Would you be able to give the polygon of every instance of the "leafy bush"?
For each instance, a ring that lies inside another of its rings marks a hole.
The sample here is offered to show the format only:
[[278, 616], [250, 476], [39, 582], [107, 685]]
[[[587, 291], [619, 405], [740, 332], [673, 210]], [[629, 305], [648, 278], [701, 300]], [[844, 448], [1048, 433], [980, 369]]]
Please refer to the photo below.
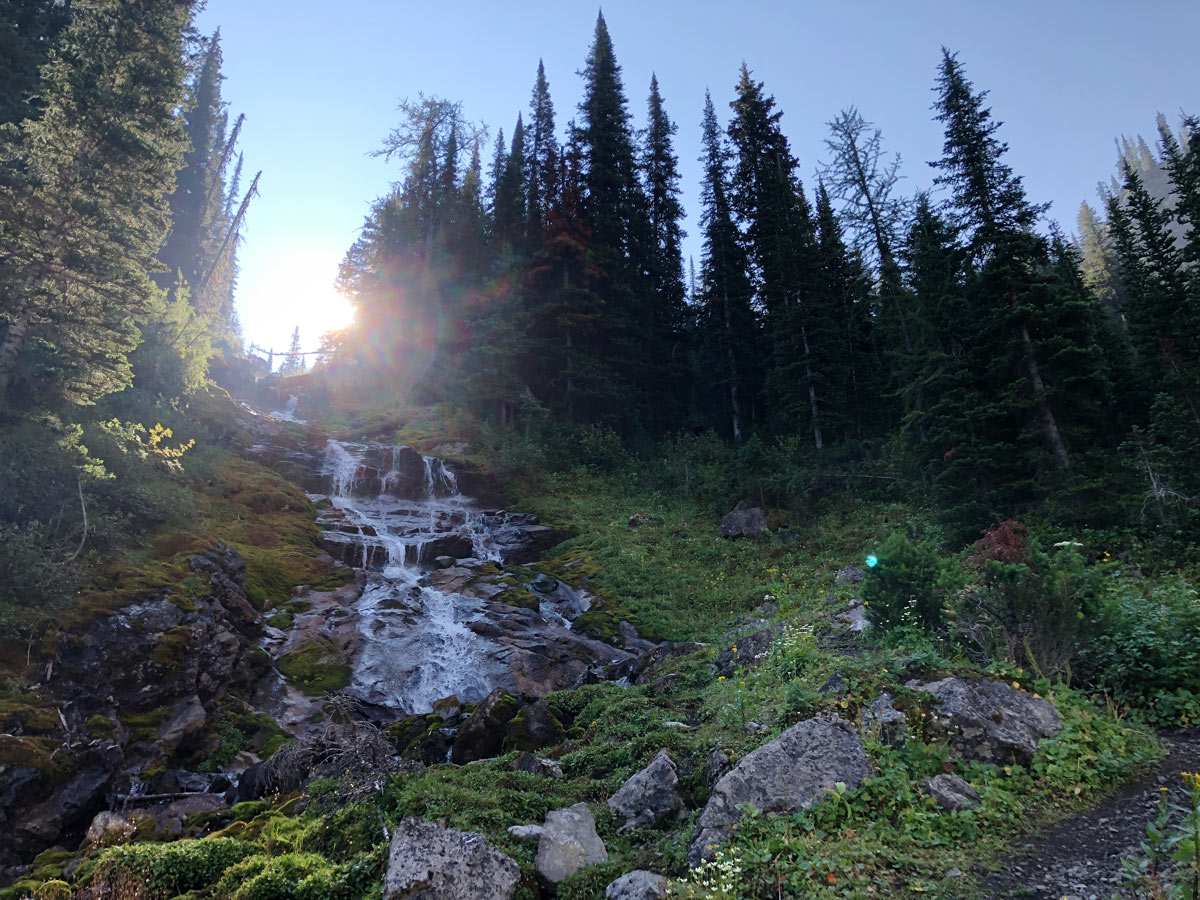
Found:
[[863, 594], [869, 620], [874, 628], [887, 629], [916, 624], [932, 631], [940, 628], [943, 621], [943, 602], [949, 577], [948, 567], [930, 542], [914, 543], [904, 535], [897, 533], [888, 538], [879, 552], [877, 565], [872, 569], [864, 584]]
[[1062, 541], [1047, 552], [1024, 525], [1011, 520], [994, 525], [974, 547], [976, 553], [966, 561], [979, 574], [978, 583], [964, 597], [963, 610], [966, 633], [990, 656], [1002, 656], [1047, 675], [1060, 674], [1068, 669], [1084, 614], [1094, 606], [1101, 572], [1088, 566], [1075, 541]]
[[1176, 722], [1193, 718], [1195, 695], [1200, 694], [1200, 594], [1188, 581], [1178, 579], [1162, 583], [1146, 594], [1139, 582], [1125, 582], [1106, 596], [1089, 625], [1089, 634], [1080, 645], [1080, 659], [1085, 677], [1124, 703], [1150, 707], [1153, 715], [1161, 721]]

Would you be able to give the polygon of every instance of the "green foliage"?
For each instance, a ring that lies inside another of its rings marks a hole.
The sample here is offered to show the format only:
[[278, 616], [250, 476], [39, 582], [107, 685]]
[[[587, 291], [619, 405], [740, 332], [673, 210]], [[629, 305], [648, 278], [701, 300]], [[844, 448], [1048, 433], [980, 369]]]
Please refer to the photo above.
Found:
[[1137, 579], [1121, 579], [1105, 593], [1080, 645], [1080, 662], [1084, 676], [1099, 687], [1109, 692], [1121, 703], [1147, 708], [1154, 719], [1164, 724], [1198, 722], [1195, 698], [1200, 692], [1200, 595], [1190, 581], [1177, 577], [1150, 586]]
[[902, 532], [890, 536], [878, 552], [878, 564], [870, 570], [863, 588], [863, 597], [867, 607], [868, 619], [873, 626], [883, 629], [917, 625], [933, 631], [939, 629], [943, 622], [943, 605], [950, 574], [947, 566], [933, 544], [928, 542], [914, 543]]
[[303, 692], [311, 696], [318, 696], [344, 688], [350, 683], [350, 668], [340, 650], [330, 640], [319, 638], [275, 660], [280, 673], [297, 684]]
[[187, 840], [164, 844], [140, 844], [106, 849], [86, 864], [75, 877], [76, 883], [117, 886], [142, 887], [151, 900], [164, 900], [190, 891], [207, 889], [215, 885], [226, 871], [255, 852], [251, 844], [231, 838], [214, 837], [201, 840]]

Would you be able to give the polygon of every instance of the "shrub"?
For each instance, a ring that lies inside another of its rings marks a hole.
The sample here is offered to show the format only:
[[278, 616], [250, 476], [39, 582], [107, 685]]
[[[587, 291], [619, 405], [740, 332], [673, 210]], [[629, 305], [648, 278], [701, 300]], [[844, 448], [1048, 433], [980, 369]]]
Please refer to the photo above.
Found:
[[916, 624], [930, 630], [940, 629], [943, 619], [942, 606], [948, 580], [948, 569], [931, 542], [913, 543], [905, 535], [897, 533], [888, 538], [879, 552], [877, 565], [872, 569], [864, 585], [864, 599], [867, 604], [868, 619], [875, 628], [889, 629]]

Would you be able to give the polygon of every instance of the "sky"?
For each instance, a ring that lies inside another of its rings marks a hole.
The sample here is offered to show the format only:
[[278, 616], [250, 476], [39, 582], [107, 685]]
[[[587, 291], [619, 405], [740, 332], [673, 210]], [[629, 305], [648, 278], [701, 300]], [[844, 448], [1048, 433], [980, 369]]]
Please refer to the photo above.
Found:
[[[744, 0], [736, 5], [718, 0], [609, 0], [602, 5], [636, 126], [644, 124], [650, 77], [655, 72], [676, 133], [689, 235], [684, 252], [698, 259], [700, 117], [707, 87], [724, 123], [743, 60], [774, 97], [806, 188], [826, 158], [827, 123], [850, 104], [882, 131], [886, 151], [901, 154], [904, 194], [930, 187], [943, 136], [930, 108], [942, 46], [955, 51], [977, 90], [984, 89], [1010, 151], [1006, 160], [1023, 179], [1031, 201], [1052, 203], [1049, 215], [1071, 233], [1081, 200], [1095, 201], [1097, 184], [1115, 172], [1117, 135], [1154, 135], [1156, 112], [1200, 114], [1200, 57], [1193, 48], [1200, 26], [1200, 1], [1148, 0], [1137, 6], [1115, 0], [822, 0]], [[345, 323], [350, 307], [333, 289], [339, 263], [357, 235], [372, 202], [403, 176], [398, 164], [371, 155], [398, 120], [397, 103], [421, 92], [463, 102], [465, 116], [490, 127], [485, 161], [498, 127], [509, 137], [518, 112], [526, 112], [539, 58], [545, 62], [560, 140], [582, 94], [581, 70], [592, 38], [598, 6], [573, 0], [419, 0], [210, 0], [195, 24], [203, 33], [221, 29], [225, 77], [223, 93], [232, 113], [247, 116], [240, 143], [248, 176], [261, 169], [262, 181], [247, 215], [236, 304], [247, 343], [284, 351], [294, 327], [300, 326], [302, 349], [316, 349], [321, 332]]]

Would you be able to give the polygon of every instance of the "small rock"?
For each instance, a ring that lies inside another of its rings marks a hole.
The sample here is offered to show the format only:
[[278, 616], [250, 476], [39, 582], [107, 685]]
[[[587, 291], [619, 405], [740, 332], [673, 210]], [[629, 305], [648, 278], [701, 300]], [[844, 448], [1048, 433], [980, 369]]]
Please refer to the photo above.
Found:
[[862, 583], [866, 577], [866, 571], [860, 567], [856, 566], [850, 566], [837, 571], [835, 577], [835, 585], [857, 584]]
[[652, 826], [671, 814], [677, 814], [684, 810], [684, 803], [677, 790], [678, 778], [675, 766], [667, 750], [663, 748], [655, 755], [647, 766], [632, 776], [607, 801], [609, 807], [622, 822], [617, 832], [621, 832]]
[[905, 715], [893, 707], [891, 693], [883, 692], [876, 697], [862, 715], [862, 729], [864, 733], [877, 733], [881, 742], [888, 746], [896, 746], [903, 742], [907, 734], [907, 720]]
[[515, 771], [520, 771], [545, 777], [558, 778], [564, 777], [560, 764], [553, 759], [539, 758], [529, 752], [524, 752], [509, 766]]
[[509, 835], [518, 840], [535, 841], [539, 840], [543, 830], [542, 826], [531, 824], [529, 825], [510, 826], [507, 830]]
[[745, 537], [756, 537], [767, 530], [767, 519], [766, 512], [760, 507], [753, 506], [747, 501], [740, 501], [730, 513], [723, 517], [719, 527], [720, 535], [726, 538]]
[[844, 694], [848, 686], [848, 682], [838, 669], [818, 688], [818, 692], [822, 694], [829, 694], [840, 697]]
[[941, 774], [925, 781], [925, 790], [937, 803], [940, 808], [949, 811], [962, 811], [979, 806], [981, 802], [979, 795], [967, 782], [958, 776], [947, 774]]
[[457, 560], [454, 556], [446, 555], [436, 556], [434, 560], [434, 566], [439, 569], [444, 569], [456, 566]]
[[84, 839], [85, 844], [124, 842], [132, 838], [136, 826], [120, 813], [106, 810], [96, 814], [91, 823]]
[[957, 868], [950, 868], [945, 872], [944, 877], [948, 879], [957, 879], [963, 877], [963, 872]]
[[615, 880], [608, 885], [605, 891], [605, 900], [661, 900], [667, 896], [667, 880], [663, 876], [644, 870], [635, 870]]
[[608, 856], [605, 846], [596, 831], [594, 817], [585, 803], [578, 803], [568, 808], [548, 813], [540, 838], [535, 864], [540, 875], [549, 883], [555, 885], [588, 866], [607, 862]]

